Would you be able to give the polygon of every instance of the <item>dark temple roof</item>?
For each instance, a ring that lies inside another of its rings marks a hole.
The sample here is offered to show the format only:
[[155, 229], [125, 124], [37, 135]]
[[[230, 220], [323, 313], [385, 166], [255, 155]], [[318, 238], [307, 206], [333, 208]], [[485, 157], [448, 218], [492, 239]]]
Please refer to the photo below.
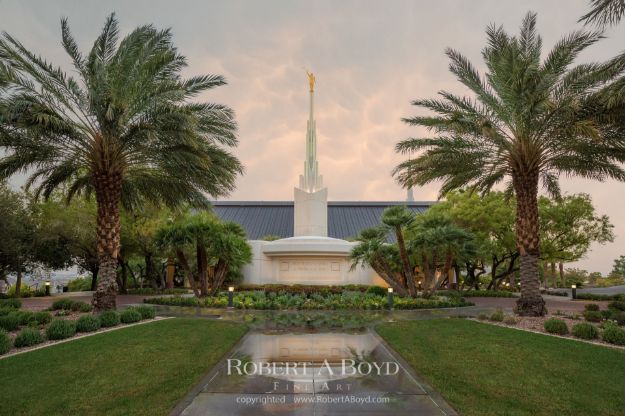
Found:
[[[236, 222], [245, 228], [249, 240], [257, 240], [270, 235], [285, 238], [293, 236], [294, 218], [294, 207], [292, 201], [213, 201], [214, 211], [222, 220]], [[385, 208], [397, 205], [405, 205], [414, 212], [421, 213], [436, 202], [412, 202], [399, 201], [383, 202], [369, 202], [365, 201], [349, 202], [328, 202], [328, 237], [348, 240], [358, 236], [363, 229], [380, 225], [380, 218]]]

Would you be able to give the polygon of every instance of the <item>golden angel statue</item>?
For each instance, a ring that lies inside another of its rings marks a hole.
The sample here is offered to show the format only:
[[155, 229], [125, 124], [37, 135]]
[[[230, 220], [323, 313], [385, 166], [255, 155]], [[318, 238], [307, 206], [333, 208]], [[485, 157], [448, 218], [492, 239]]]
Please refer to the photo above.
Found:
[[309, 80], [310, 92], [313, 92], [314, 90], [315, 81], [315, 77], [313, 73], [307, 71], [308, 79]]

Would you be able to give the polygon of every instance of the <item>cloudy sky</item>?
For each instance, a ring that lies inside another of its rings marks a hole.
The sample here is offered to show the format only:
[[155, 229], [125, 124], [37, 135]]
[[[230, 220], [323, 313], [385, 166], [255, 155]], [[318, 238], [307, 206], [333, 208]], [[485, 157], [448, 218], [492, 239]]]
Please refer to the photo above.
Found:
[[[401, 159], [392, 149], [399, 139], [425, 133], [402, 124], [401, 118], [415, 114], [409, 103], [416, 98], [433, 97], [440, 89], [466, 94], [447, 69], [445, 47], [453, 47], [466, 55], [481, 69], [480, 52], [485, 42], [484, 28], [491, 23], [501, 24], [515, 34], [525, 13], [530, 10], [538, 12], [538, 26], [546, 50], [564, 34], [579, 27], [576, 21], [587, 9], [587, 0], [548, 0], [532, 1], [510, 0], [314, 1], [62, 1], [22, 1], [0, 0], [0, 27], [22, 41], [26, 46], [71, 71], [69, 62], [60, 45], [60, 18], [67, 15], [75, 36], [84, 50], [89, 48], [109, 13], [116, 11], [124, 33], [145, 22], [173, 29], [176, 45], [190, 62], [186, 74], [215, 73], [226, 76], [229, 84], [200, 98], [225, 103], [236, 109], [241, 144], [235, 152], [246, 167], [246, 174], [240, 180], [231, 200], [289, 200], [303, 165], [308, 98], [305, 68], [313, 71], [317, 76], [316, 107], [319, 163], [331, 200], [402, 200], [406, 193], [391, 178], [390, 171]], [[610, 216], [616, 227], [617, 240], [612, 244], [597, 247], [577, 266], [608, 273], [615, 257], [625, 253], [625, 218], [622, 214], [625, 197], [625, 184], [611, 182], [601, 183], [562, 178], [563, 187], [568, 193], [586, 192], [591, 195], [599, 212]], [[607, 59], [625, 48], [625, 24], [607, 31], [608, 38], [583, 55], [579, 61]], [[433, 200], [439, 189], [433, 185], [415, 190], [415, 200]], [[23, 179], [15, 177], [13, 182], [17, 187]]]

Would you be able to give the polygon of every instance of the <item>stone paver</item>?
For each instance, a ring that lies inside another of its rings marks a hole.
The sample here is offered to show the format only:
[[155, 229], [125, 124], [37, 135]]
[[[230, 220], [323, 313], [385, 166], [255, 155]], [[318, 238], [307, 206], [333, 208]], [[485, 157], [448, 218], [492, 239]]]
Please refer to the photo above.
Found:
[[[456, 413], [414, 375], [396, 355], [371, 331], [303, 333], [251, 331], [239, 344], [228, 357], [223, 359], [171, 414], [188, 416], [197, 415], [340, 415], [424, 415], [452, 415]], [[257, 368], [260, 363], [270, 363], [270, 367], [261, 374]], [[359, 373], [353, 371], [359, 364], [363, 370]], [[382, 367], [381, 371], [376, 371], [376, 365]], [[244, 368], [251, 370], [245, 375]], [[242, 370], [240, 375], [237, 368]]]

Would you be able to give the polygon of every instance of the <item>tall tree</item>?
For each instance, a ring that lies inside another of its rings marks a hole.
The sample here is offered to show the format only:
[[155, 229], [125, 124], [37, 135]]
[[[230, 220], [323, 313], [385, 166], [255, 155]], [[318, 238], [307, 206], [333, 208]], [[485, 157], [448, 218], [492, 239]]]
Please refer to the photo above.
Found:
[[416, 297], [417, 289], [414, 277], [413, 268], [410, 263], [404, 238], [404, 230], [413, 223], [415, 215], [404, 206], [393, 206], [385, 209], [381, 217], [382, 222], [394, 235], [396, 239], [400, 257], [401, 263], [403, 267], [403, 276], [404, 284], [408, 289], [409, 294]]
[[67, 186], [67, 200], [81, 193], [93, 193], [97, 202], [97, 246], [99, 262], [99, 280], [93, 303], [98, 310], [115, 307], [116, 271], [120, 249], [120, 204], [130, 210], [147, 201], [175, 206], [186, 203], [196, 206], [209, 206], [205, 193], [215, 197], [226, 194], [233, 189], [236, 176], [243, 171], [240, 162], [224, 148], [237, 145], [236, 126], [232, 109], [220, 104], [190, 102], [191, 98], [226, 83], [219, 75], [202, 75], [184, 79], [179, 75], [188, 62], [173, 46], [171, 30], [159, 30], [151, 25], [140, 26], [120, 40], [117, 18], [111, 14], [88, 54], [82, 55], [65, 19], [61, 21], [62, 43], [76, 70], [77, 79], [32, 52], [6, 32], [0, 40], [0, 147], [7, 152], [0, 160], [0, 179], [21, 171], [30, 171], [28, 186], [35, 186], [35, 195], [46, 198], [61, 185]]
[[517, 313], [524, 315], [541, 315], [545, 313], [544, 301], [540, 295], [538, 268], [540, 242], [538, 210], [538, 196], [539, 182], [552, 195], [559, 196], [559, 174], [575, 175], [598, 180], [609, 178], [625, 181], [625, 172], [620, 165], [625, 159], [625, 127], [619, 118], [625, 111], [625, 100], [613, 100], [619, 89], [612, 88], [613, 80], [625, 70], [622, 57], [600, 64], [572, 65], [578, 55], [601, 38], [600, 32], [576, 31], [560, 40], [542, 61], [542, 40], [536, 31], [536, 15], [529, 12], [522, 22], [520, 36], [509, 36], [502, 27], [490, 26], [487, 30], [488, 45], [481, 52], [488, 72], [482, 77], [468, 59], [455, 50], [446, 50], [451, 61], [450, 70], [474, 97], [461, 97], [448, 92], [441, 92], [442, 99], [418, 99], [412, 104], [432, 111], [437, 114], [404, 119], [409, 125], [427, 127], [437, 135], [432, 138], [409, 138], [397, 144], [396, 151], [404, 153], [424, 151], [399, 165], [393, 170], [399, 182], [405, 186], [422, 185], [442, 179], [441, 194], [468, 186], [484, 193], [507, 179], [507, 191], [516, 195], [516, 242], [520, 256], [521, 296], [517, 303]]
[[585, 15], [580, 18], [580, 22], [582, 21], [587, 24], [610, 25], [617, 24], [625, 15], [625, 0], [591, 0], [591, 10]]

